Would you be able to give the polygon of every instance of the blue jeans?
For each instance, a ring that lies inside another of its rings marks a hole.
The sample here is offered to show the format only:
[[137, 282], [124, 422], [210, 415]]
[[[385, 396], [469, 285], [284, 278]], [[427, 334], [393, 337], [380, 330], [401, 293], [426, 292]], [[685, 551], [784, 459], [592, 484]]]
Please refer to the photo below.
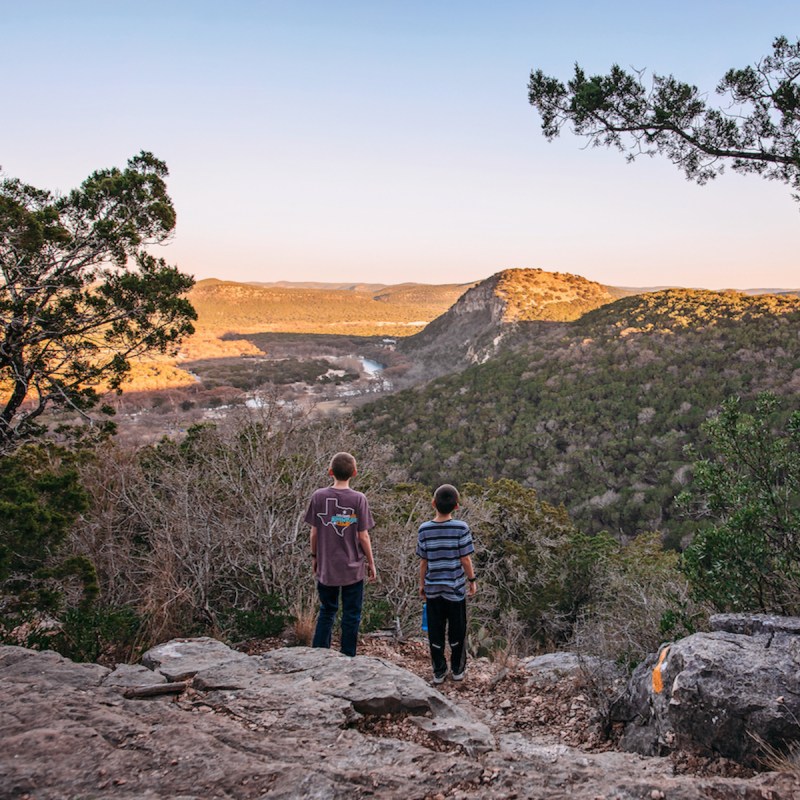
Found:
[[347, 586], [327, 586], [318, 582], [317, 587], [320, 600], [320, 609], [313, 640], [312, 646], [328, 648], [331, 646], [332, 631], [338, 610], [339, 595], [341, 591], [342, 607], [341, 634], [341, 652], [350, 656], [355, 656], [362, 609], [364, 580]]

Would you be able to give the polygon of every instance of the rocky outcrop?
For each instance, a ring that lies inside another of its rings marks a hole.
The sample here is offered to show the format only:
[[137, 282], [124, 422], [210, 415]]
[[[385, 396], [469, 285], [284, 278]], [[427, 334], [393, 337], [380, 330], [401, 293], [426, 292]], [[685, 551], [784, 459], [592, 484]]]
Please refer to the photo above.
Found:
[[[504, 342], [514, 338], [521, 323], [550, 323], [574, 320], [590, 310], [614, 301], [618, 295], [614, 290], [576, 275], [548, 272], [541, 269], [508, 269], [495, 274], [466, 291], [446, 312], [432, 321], [419, 333], [402, 341], [399, 347], [425, 363], [427, 377], [457, 370], [471, 363], [480, 363], [496, 353]], [[526, 328], [527, 335], [543, 336], [550, 332], [547, 325], [538, 324], [534, 332], [529, 324]]]
[[[660, 798], [691, 800], [700, 797], [788, 800], [797, 796], [798, 782], [790, 775], [767, 774], [748, 779], [675, 775], [672, 762], [620, 753], [587, 753], [533, 736], [529, 731], [501, 732], [495, 739], [477, 713], [451, 700], [414, 675], [381, 658], [358, 657], [350, 659], [332, 651], [298, 648], [275, 650], [263, 656], [244, 656], [211, 639], [177, 640], [149, 651], [143, 660], [151, 666], [123, 665], [112, 670], [95, 665], [75, 664], [53, 653], [40, 653], [16, 647], [0, 647], [0, 797], [18, 800], [135, 800], [189, 800], [270, 798], [327, 799], [373, 797], [401, 800], [459, 798], [605, 799]], [[387, 712], [394, 717], [392, 726], [381, 728], [380, 721]], [[177, 690], [175, 695], [160, 694], [165, 688]], [[405, 729], [403, 737], [390, 732]]]
[[[0, 784], [3, 797], [98, 797], [163, 798], [257, 797], [324, 798], [371, 794], [408, 798], [439, 790], [446, 782], [474, 781], [483, 771], [474, 756], [495, 746], [489, 728], [413, 674], [375, 658], [350, 659], [334, 651], [299, 648], [274, 651], [262, 657], [247, 657], [212, 639], [175, 640], [147, 651], [140, 666], [122, 665], [113, 671], [97, 665], [75, 664], [55, 654], [10, 647], [0, 648], [0, 751]], [[442, 753], [409, 742], [377, 739], [358, 731], [365, 719], [388, 712], [410, 715], [423, 737], [439, 743]], [[190, 679], [193, 685], [176, 698], [159, 695], [145, 699], [127, 699], [123, 693]]]
[[755, 615], [719, 615], [711, 619], [712, 632], [699, 633], [663, 647], [636, 669], [625, 694], [612, 711], [613, 718], [625, 724], [622, 748], [647, 755], [656, 755], [678, 750], [718, 754], [753, 767], [763, 766], [765, 750], [783, 751], [800, 740], [800, 619]]
[[497, 292], [499, 275], [494, 275], [465, 292], [451, 308], [428, 324], [421, 332], [400, 342], [399, 349], [412, 354], [416, 360], [421, 360], [437, 373], [449, 372], [484, 359], [495, 352], [507, 331], [503, 323], [507, 303]]
[[[494, 741], [487, 727], [470, 716], [417, 676], [380, 659], [365, 657], [351, 659], [335, 651], [309, 648], [288, 648], [276, 650], [259, 657], [249, 657], [231, 650], [221, 643], [211, 639], [174, 641], [149, 650], [142, 658], [142, 663], [151, 665], [172, 680], [182, 680], [194, 676], [194, 686], [234, 709], [249, 708], [251, 717], [253, 706], [274, 706], [275, 695], [291, 712], [286, 721], [294, 729], [303, 728], [303, 720], [313, 720], [323, 706], [328, 709], [330, 725], [337, 729], [361, 716], [377, 716], [389, 714], [408, 714], [413, 723], [446, 744], [459, 745], [468, 753], [486, 752], [494, 747]], [[272, 725], [276, 708], [268, 714]], [[225, 693], [223, 698], [213, 693]]]

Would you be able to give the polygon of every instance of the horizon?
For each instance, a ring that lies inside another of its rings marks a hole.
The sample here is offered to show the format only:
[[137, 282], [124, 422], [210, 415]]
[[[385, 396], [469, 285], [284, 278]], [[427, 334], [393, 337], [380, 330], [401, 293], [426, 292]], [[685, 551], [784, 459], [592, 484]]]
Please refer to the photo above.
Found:
[[800, 37], [800, 7], [784, 0], [769, 3], [753, 18], [751, 3], [714, 1], [645, 8], [627, 0], [592, 7], [570, 0], [555, 8], [541, 2], [462, 3], [456, 9], [413, 1], [402, 6], [361, 2], [235, 2], [223, 8], [204, 0], [162, 3], [38, 0], [4, 8], [5, 43], [0, 63], [17, 78], [7, 88], [7, 119], [0, 159], [4, 174], [45, 189], [68, 192], [96, 169], [119, 166], [144, 148], [165, 161], [171, 171], [167, 184], [179, 217], [174, 238], [157, 253], [195, 277], [245, 282], [470, 283], [514, 267], [569, 273], [615, 287], [669, 286], [742, 289], [796, 287], [800, 205], [783, 184], [729, 172], [703, 187], [689, 182], [666, 158], [640, 159], [629, 165], [619, 152], [591, 148], [568, 132], [549, 144], [541, 133], [539, 115], [528, 105], [526, 86], [533, 68], [567, 80], [576, 61], [590, 73], [605, 72], [613, 63], [668, 75], [694, 83], [711, 97], [726, 69], [753, 64], [768, 53], [775, 36]]
[[[234, 278], [220, 278], [215, 275], [196, 279], [196, 284], [205, 281], [217, 281], [250, 285], [273, 286], [280, 285], [284, 288], [313, 288], [317, 287], [328, 288], [362, 285], [390, 288], [402, 285], [436, 286], [447, 285], [465, 286], [480, 283], [492, 276], [475, 281], [457, 281], [442, 283], [419, 281], [404, 281], [397, 283], [386, 283], [377, 281], [347, 280], [326, 281], [277, 279], [273, 281], [245, 280]], [[734, 291], [764, 294], [775, 292], [800, 292], [800, 285], [786, 286], [750, 286], [739, 288], [728, 286], [713, 288], [696, 285], [664, 285], [644, 286], [618, 285], [594, 281], [609, 288], [644, 293], [672, 289], [699, 291], [705, 290], [719, 292]], [[556, 271], [544, 270], [545, 273], [556, 274]], [[580, 277], [586, 277], [573, 273], [567, 273]]]

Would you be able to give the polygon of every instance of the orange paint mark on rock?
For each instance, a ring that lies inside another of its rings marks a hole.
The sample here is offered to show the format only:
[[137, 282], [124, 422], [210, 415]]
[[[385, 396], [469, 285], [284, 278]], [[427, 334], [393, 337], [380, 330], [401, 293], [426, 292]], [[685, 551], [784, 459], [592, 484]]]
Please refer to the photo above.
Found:
[[669, 651], [669, 645], [663, 649], [657, 664], [652, 673], [652, 684], [654, 692], [659, 693], [663, 692], [663, 680], [661, 672], [662, 665]]

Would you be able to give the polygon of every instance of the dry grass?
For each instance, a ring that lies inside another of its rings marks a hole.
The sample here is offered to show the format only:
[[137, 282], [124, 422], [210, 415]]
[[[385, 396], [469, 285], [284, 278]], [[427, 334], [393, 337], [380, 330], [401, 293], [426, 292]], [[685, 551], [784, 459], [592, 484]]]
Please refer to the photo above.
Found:
[[305, 607], [292, 610], [292, 614], [294, 621], [290, 628], [290, 637], [296, 644], [304, 646], [310, 646], [312, 642], [315, 629], [317, 612], [317, 608], [310, 608]]
[[762, 752], [761, 761], [767, 770], [800, 777], [800, 742], [790, 742], [784, 751], [765, 741], [760, 736], [750, 733], [751, 738], [755, 740]]

